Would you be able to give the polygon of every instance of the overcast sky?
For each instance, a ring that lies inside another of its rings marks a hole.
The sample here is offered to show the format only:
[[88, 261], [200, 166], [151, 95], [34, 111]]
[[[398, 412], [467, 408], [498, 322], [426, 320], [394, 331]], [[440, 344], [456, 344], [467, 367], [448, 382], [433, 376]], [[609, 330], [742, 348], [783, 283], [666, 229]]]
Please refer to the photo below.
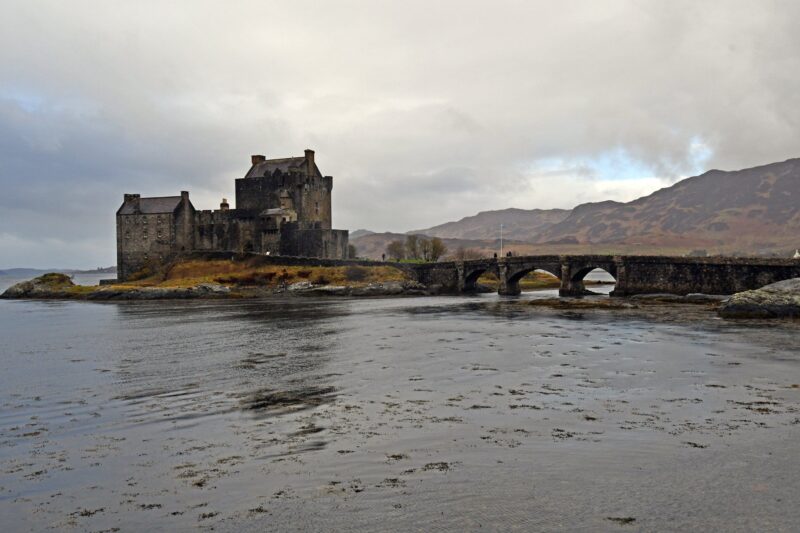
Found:
[[93, 267], [115, 264], [114, 214], [125, 192], [157, 196], [189, 189], [196, 208], [215, 208], [223, 196], [233, 200], [234, 179], [246, 174], [251, 153], [283, 158], [313, 148], [322, 173], [334, 176], [334, 227], [402, 231], [422, 228], [490, 209], [568, 207], [587, 201], [632, 199], [709, 168], [735, 169], [800, 156], [800, 1], [533, 1], [505, 2], [435, 1], [351, 2], [57, 1], [4, 0], [0, 26], [0, 267]]

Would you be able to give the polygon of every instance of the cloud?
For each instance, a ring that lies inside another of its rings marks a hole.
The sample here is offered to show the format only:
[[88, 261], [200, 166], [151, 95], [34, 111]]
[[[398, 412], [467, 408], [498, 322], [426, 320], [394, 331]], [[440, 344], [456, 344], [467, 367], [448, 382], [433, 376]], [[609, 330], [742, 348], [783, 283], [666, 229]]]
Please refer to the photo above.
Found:
[[[125, 191], [158, 196], [189, 188], [198, 207], [211, 209], [223, 196], [233, 198], [233, 180], [245, 174], [252, 152], [276, 157], [300, 154], [311, 146], [324, 173], [334, 175], [334, 221], [337, 227], [407, 230], [437, 224], [482, 210], [509, 207], [571, 207], [584, 201], [627, 200], [709, 167], [735, 169], [797, 156], [800, 139], [800, 4], [786, 1], [571, 2], [565, 5], [542, 1], [470, 2], [235, 2], [30, 2], [13, 0], [4, 4], [3, 30], [0, 34], [0, 189], [0, 266], [51, 266], [57, 262], [94, 266], [114, 263], [114, 213]], [[39, 249], [52, 242], [66, 243], [54, 258]]]

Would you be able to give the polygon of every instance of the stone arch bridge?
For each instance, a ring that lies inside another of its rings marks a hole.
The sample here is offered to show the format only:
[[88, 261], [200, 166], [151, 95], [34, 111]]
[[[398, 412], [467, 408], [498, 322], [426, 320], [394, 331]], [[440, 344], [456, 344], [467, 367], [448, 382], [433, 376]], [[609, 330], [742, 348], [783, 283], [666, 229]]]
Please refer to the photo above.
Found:
[[427, 285], [439, 285], [443, 291], [457, 293], [474, 291], [479, 276], [487, 272], [495, 273], [499, 280], [498, 293], [504, 295], [516, 295], [520, 293], [519, 281], [528, 273], [538, 269], [546, 271], [561, 279], [559, 294], [566, 296], [586, 295], [583, 278], [596, 267], [606, 271], [617, 280], [612, 296], [655, 293], [667, 293], [683, 295], [692, 293], [727, 294], [759, 288], [770, 283], [800, 276], [800, 261], [787, 259], [704, 257], [579, 255], [540, 255], [414, 265], [412, 269], [418, 281]]

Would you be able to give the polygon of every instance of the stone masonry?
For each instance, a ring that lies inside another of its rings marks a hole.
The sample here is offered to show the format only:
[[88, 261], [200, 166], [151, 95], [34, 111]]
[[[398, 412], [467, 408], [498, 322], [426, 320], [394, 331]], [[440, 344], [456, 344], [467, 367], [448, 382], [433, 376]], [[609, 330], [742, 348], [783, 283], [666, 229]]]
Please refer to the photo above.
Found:
[[315, 162], [313, 150], [306, 150], [304, 156], [268, 160], [262, 155], [251, 155], [251, 165], [244, 177], [235, 181], [235, 208], [231, 209], [227, 201], [223, 199], [219, 210], [196, 210], [190, 201], [188, 192], [184, 191], [178, 196], [141, 198], [139, 194], [125, 194], [123, 203], [116, 213], [118, 279], [123, 281], [151, 272], [180, 253], [194, 251], [250, 253], [273, 255], [343, 259], [347, 257], [349, 231], [332, 229], [331, 193], [333, 180], [331, 176], [323, 176]]

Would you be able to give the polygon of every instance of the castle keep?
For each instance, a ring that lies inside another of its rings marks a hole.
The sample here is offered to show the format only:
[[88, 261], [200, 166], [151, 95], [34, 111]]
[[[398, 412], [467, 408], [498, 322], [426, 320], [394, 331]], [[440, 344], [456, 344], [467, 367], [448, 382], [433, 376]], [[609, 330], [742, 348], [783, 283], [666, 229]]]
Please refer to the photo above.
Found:
[[314, 150], [305, 150], [305, 156], [268, 160], [262, 155], [251, 155], [251, 166], [244, 177], [235, 180], [235, 208], [231, 209], [224, 198], [218, 210], [196, 210], [189, 199], [189, 193], [184, 191], [178, 196], [141, 198], [139, 194], [125, 194], [123, 203], [116, 213], [118, 279], [125, 281], [138, 272], [143, 272], [171, 259], [178, 253], [192, 251], [227, 251], [279, 255], [343, 259], [347, 257], [348, 230], [332, 230], [331, 203], [332, 177], [322, 175], [314, 160]]

